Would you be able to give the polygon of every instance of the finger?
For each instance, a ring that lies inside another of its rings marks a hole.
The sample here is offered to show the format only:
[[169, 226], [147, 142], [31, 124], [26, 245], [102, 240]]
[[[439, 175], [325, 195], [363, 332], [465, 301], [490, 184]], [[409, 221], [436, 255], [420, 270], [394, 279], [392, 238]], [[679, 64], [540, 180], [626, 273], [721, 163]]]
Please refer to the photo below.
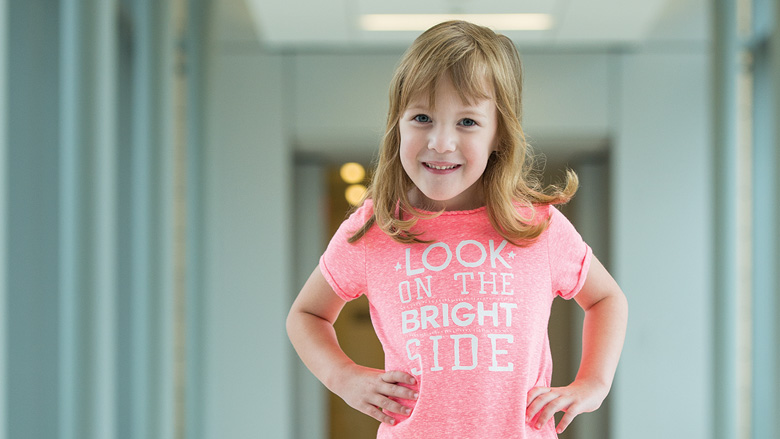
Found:
[[556, 429], [557, 433], [560, 434], [568, 427], [573, 420], [580, 412], [573, 403], [566, 411], [564, 415], [558, 425]]
[[527, 406], [529, 406], [533, 401], [535, 399], [539, 396], [543, 394], [547, 393], [551, 391], [551, 388], [547, 387], [534, 387], [528, 392], [527, 401]]
[[373, 405], [378, 408], [391, 412], [404, 415], [408, 415], [411, 413], [411, 409], [397, 402], [381, 395], [377, 395], [369, 401]]
[[381, 375], [382, 380], [388, 383], [403, 383], [407, 384], [412, 385], [416, 384], [416, 379], [411, 375], [405, 372], [397, 370], [391, 370], [393, 371], [388, 371]]
[[390, 396], [410, 400], [416, 400], [418, 395], [415, 391], [406, 387], [398, 385], [386, 383], [384, 383], [378, 388], [378, 392], [383, 395]]
[[555, 413], [565, 410], [572, 402], [572, 399], [570, 397], [562, 396], [551, 401], [547, 404], [544, 407], [540, 412], [537, 420], [535, 425], [537, 429], [541, 428], [544, 425], [551, 419], [552, 419]]
[[550, 390], [546, 393], [540, 395], [535, 398], [527, 408], [526, 412], [526, 416], [527, 422], [530, 422], [539, 412], [544, 407], [551, 401], [555, 400], [559, 395], [555, 392]]
[[367, 405], [362, 412], [375, 419], [381, 422], [393, 425], [395, 424], [395, 419], [385, 413], [377, 407], [369, 404]]

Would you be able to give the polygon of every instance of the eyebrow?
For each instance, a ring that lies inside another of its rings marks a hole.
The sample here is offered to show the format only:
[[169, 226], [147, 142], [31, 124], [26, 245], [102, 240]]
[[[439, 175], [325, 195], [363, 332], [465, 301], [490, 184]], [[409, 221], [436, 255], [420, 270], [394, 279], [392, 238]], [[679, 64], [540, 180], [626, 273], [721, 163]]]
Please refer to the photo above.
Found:
[[460, 114], [477, 116], [486, 118], [488, 117], [487, 113], [473, 109], [469, 109], [467, 110], [466, 110], [461, 113]]

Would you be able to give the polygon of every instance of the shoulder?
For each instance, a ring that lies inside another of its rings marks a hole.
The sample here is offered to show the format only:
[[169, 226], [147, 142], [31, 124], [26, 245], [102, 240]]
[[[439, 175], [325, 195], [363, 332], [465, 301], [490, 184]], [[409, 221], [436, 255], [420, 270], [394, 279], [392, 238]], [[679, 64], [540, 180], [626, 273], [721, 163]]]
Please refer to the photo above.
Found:
[[366, 199], [361, 205], [351, 210], [348, 214], [347, 218], [343, 223], [350, 225], [357, 225], [358, 228], [363, 226], [362, 225], [371, 218], [374, 212], [373, 205], [373, 201], [370, 199]]
[[354, 214], [359, 214], [361, 218], [369, 219], [373, 215], [374, 211], [374, 207], [373, 200], [368, 197], [360, 206], [355, 209]]
[[532, 205], [516, 202], [515, 207], [517, 213], [524, 223], [535, 226], [546, 222], [550, 222], [554, 216], [561, 214], [552, 204], [532, 204]]
[[547, 205], [546, 210], [547, 225], [544, 234], [549, 239], [555, 240], [560, 239], [575, 239], [577, 242], [581, 240], [579, 233], [566, 215], [557, 207], [553, 205]]
[[569, 219], [565, 216], [557, 206], [552, 204], [539, 204], [531, 206], [523, 206], [519, 208], [518, 213], [521, 217], [523, 222], [532, 228], [539, 227], [537, 239], [543, 242], [553, 240], [559, 240], [563, 236], [567, 236], [576, 235], [577, 233]]
[[369, 231], [375, 228], [370, 226], [375, 222], [373, 218], [374, 212], [372, 200], [367, 199], [359, 206], [347, 213], [347, 218], [340, 224], [337, 234], [343, 235], [343, 238], [353, 243], [356, 242], [356, 236], [362, 237]]

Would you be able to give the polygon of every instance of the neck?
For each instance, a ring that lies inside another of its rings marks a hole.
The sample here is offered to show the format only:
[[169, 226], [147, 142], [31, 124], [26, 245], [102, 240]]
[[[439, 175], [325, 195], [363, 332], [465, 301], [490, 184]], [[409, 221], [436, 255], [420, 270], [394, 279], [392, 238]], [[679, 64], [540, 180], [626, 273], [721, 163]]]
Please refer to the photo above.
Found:
[[427, 197], [419, 189], [415, 187], [408, 193], [408, 197], [411, 204], [415, 208], [431, 212], [446, 211], [463, 211], [476, 209], [485, 205], [484, 194], [481, 185], [470, 188], [468, 194], [464, 193], [452, 199], [446, 200], [435, 200]]

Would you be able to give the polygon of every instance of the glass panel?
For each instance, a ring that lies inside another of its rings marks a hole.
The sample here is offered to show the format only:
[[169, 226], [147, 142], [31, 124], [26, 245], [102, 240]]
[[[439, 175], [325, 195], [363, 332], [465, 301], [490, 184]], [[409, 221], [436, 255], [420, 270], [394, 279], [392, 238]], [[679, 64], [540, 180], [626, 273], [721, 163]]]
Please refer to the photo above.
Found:
[[737, 191], [736, 195], [737, 225], [736, 259], [737, 267], [737, 332], [736, 336], [737, 348], [737, 426], [740, 438], [751, 438], [751, 425], [752, 353], [753, 348], [752, 329], [752, 208], [753, 202], [752, 181], [753, 89], [752, 54], [744, 50], [740, 55], [740, 68], [737, 92], [737, 161], [734, 165], [737, 173]]
[[778, 408], [773, 384], [777, 379], [777, 351], [775, 314], [777, 307], [777, 301], [774, 280], [774, 272], [778, 262], [776, 250], [777, 230], [776, 210], [771, 200], [776, 200], [778, 187], [775, 167], [777, 151], [775, 145], [773, 120], [778, 119], [773, 108], [772, 79], [772, 68], [768, 41], [764, 40], [754, 48], [753, 91], [753, 166], [752, 183], [754, 196], [752, 226], [753, 230], [752, 276], [753, 292], [753, 339], [754, 343], [752, 372], [753, 376], [752, 420], [753, 438], [777, 437], [774, 423]]
[[753, 4], [752, 17], [752, 30], [753, 38], [764, 41], [769, 38], [775, 26], [774, 15], [775, 14], [774, 9], [776, 6], [776, 2], [772, 0], [752, 0]]

